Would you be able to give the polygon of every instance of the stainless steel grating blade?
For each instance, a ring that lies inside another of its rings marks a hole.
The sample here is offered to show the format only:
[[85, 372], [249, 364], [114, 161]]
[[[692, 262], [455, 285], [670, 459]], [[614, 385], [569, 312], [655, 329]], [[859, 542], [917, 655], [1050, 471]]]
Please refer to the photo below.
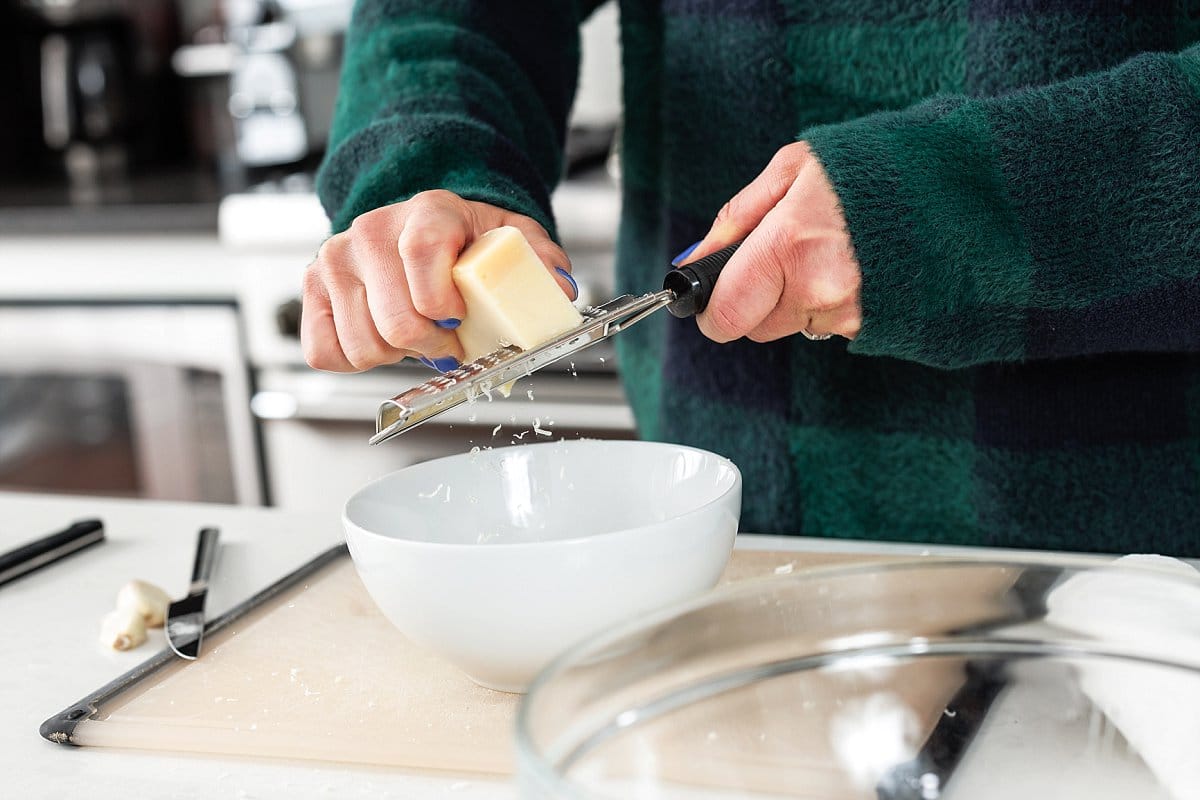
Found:
[[641, 295], [622, 295], [604, 304], [584, 310], [582, 324], [526, 352], [510, 344], [442, 375], [438, 375], [382, 403], [378, 409], [375, 434], [368, 441], [373, 445], [387, 441], [444, 412], [483, 395], [491, 400], [491, 393], [507, 384], [612, 336], [665, 307], [676, 317], [686, 317], [703, 311], [720, 271], [739, 246], [734, 244], [668, 273], [662, 291]]

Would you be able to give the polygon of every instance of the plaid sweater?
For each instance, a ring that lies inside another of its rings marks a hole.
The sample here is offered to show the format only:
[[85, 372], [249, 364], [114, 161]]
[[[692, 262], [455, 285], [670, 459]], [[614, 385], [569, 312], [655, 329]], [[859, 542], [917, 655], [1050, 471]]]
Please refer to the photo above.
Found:
[[[625, 90], [623, 217], [619, 243], [619, 289], [637, 293], [657, 288], [669, 258], [702, 235], [721, 204], [756, 175], [779, 147], [800, 137], [811, 142], [839, 193], [863, 276], [864, 327], [856, 340], [711, 343], [689, 322], [658, 315], [617, 337], [623, 375], [643, 436], [705, 447], [731, 457], [745, 474], [744, 530], [824, 536], [1200, 556], [1200, 45], [1200, 0], [624, 0], [621, 4]], [[592, 3], [473, 0], [360, 0], [352, 24], [330, 148], [317, 186], [337, 229], [365, 211], [435, 186], [529, 214], [553, 230], [547, 196], [559, 175], [565, 116], [572, 101], [578, 58], [577, 25]]]

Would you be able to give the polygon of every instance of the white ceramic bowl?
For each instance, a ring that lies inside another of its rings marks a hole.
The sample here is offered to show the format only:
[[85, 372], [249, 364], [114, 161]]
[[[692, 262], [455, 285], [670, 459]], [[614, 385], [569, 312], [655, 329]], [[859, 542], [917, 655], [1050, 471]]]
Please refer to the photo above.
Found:
[[741, 476], [730, 460], [702, 450], [655, 442], [561, 441], [475, 452], [429, 461], [390, 474], [361, 489], [345, 504], [344, 527], [353, 562], [369, 593], [391, 622], [408, 637], [445, 657], [481, 685], [506, 691], [523, 691], [542, 666], [566, 648], [610, 625], [700, 594], [715, 585], [730, 555], [740, 514]]

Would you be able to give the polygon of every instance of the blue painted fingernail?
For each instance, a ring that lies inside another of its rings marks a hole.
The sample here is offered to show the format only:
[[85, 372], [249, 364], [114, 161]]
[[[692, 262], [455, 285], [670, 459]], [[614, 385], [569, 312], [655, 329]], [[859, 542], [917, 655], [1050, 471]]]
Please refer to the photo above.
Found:
[[579, 296], [579, 289], [578, 284], [572, 275], [567, 271], [561, 267], [554, 267], [555, 271], [569, 282], [573, 290], [574, 294], [572, 301], [577, 300]]
[[423, 356], [419, 356], [418, 359], [422, 364], [432, 369], [437, 369], [434, 363], [427, 358]]
[[671, 266], [677, 266], [691, 255], [699, 245], [702, 240], [694, 243], [688, 247], [674, 258], [671, 262]]
[[458, 328], [461, 324], [461, 320], [456, 318], [446, 318], [448, 319], [436, 320], [435, 325], [440, 328], [452, 330]]
[[458, 368], [461, 363], [454, 357], [449, 356], [441, 358], [433, 359], [432, 366], [439, 371], [445, 373]]

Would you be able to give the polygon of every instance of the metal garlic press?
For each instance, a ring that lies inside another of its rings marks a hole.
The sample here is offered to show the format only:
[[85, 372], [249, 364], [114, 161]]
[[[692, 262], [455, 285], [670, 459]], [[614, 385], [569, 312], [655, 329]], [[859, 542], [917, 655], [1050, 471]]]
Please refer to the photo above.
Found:
[[583, 323], [534, 348], [525, 350], [510, 344], [449, 372], [437, 376], [382, 403], [377, 413], [376, 432], [368, 441], [373, 445], [389, 440], [448, 410], [482, 396], [491, 399], [493, 391], [565, 357], [574, 354], [631, 326], [664, 307], [674, 316], [684, 318], [702, 312], [707, 304], [719, 274], [739, 245], [733, 244], [685, 266], [670, 270], [665, 277], [662, 290], [638, 296], [622, 295], [606, 303], [582, 311]]

